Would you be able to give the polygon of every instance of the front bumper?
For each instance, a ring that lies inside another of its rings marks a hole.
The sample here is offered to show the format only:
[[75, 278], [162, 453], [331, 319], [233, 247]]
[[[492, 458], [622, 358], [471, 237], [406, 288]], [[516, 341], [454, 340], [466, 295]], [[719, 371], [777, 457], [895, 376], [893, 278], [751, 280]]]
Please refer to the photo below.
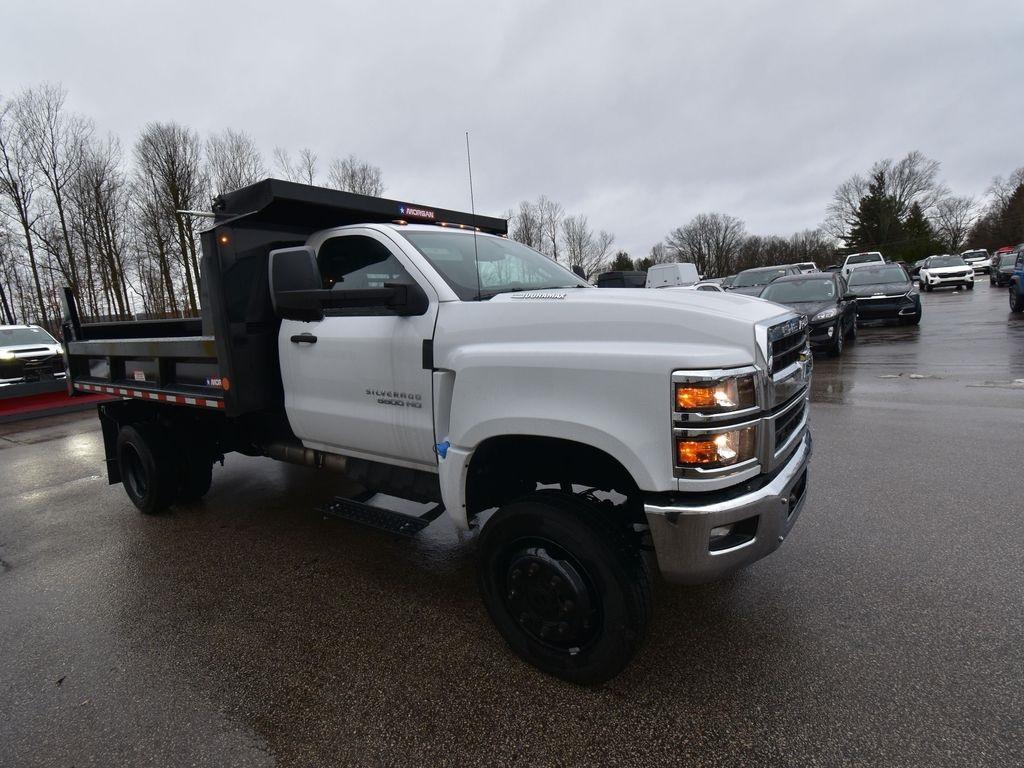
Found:
[[839, 318], [837, 317], [815, 323], [809, 324], [808, 329], [808, 339], [811, 346], [817, 348], [831, 345], [835, 343], [835, 337], [839, 332], [838, 328]]
[[948, 285], [966, 285], [972, 283], [974, 278], [973, 272], [962, 275], [927, 275], [926, 284], [933, 287]]
[[920, 297], [916, 295], [911, 298], [902, 293], [901, 295], [880, 297], [858, 297], [857, 302], [857, 316], [859, 321], [894, 319], [913, 316], [921, 313]]
[[[742, 494], [730, 497], [727, 492], [710, 494], [700, 503], [677, 497], [665, 504], [661, 495], [649, 497], [644, 508], [659, 567], [667, 581], [684, 584], [696, 584], [716, 580], [761, 558], [778, 548], [795, 523], [804, 504], [812, 439], [806, 431], [797, 448], [777, 473], [757, 489], [745, 484]], [[733, 532], [713, 540], [711, 532], [728, 530]]]

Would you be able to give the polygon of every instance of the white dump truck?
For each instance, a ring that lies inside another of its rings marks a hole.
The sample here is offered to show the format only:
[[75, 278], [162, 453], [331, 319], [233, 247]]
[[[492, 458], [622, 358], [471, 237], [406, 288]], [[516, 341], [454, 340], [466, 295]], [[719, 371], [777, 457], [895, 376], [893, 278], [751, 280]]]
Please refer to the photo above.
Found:
[[[694, 584], [726, 576], [775, 550], [792, 529], [806, 497], [811, 439], [807, 428], [810, 367], [805, 320], [775, 304], [732, 294], [592, 288], [568, 269], [506, 237], [507, 222], [498, 219], [269, 179], [215, 199], [212, 225], [202, 235], [202, 319], [83, 324], [66, 290], [63, 328], [71, 391], [115, 395], [99, 407], [110, 483], [120, 482], [141, 512], [154, 514], [205, 495], [214, 463], [233, 451], [344, 473], [367, 490], [357, 498], [336, 498], [324, 512], [399, 535], [412, 535], [444, 513], [460, 529], [478, 529], [479, 582], [485, 606], [511, 649], [550, 674], [585, 685], [608, 680], [626, 665], [642, 641], [650, 618], [649, 560], [672, 582]], [[420, 502], [423, 514], [414, 516], [389, 509], [375, 493]]]

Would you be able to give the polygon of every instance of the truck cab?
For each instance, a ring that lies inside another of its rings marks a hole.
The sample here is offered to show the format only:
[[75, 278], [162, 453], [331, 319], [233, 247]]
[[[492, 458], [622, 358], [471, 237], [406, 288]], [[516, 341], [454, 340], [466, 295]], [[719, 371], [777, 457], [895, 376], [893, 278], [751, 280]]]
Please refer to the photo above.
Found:
[[[213, 226], [203, 234], [203, 318], [179, 323], [167, 337], [151, 324], [81, 324], [70, 295], [64, 316], [72, 391], [105, 391], [122, 399], [100, 406], [110, 482], [122, 482], [136, 506], [150, 514], [204, 494], [213, 461], [235, 451], [344, 473], [367, 488], [361, 498], [338, 498], [326, 512], [403, 536], [446, 514], [457, 528], [478, 530], [480, 590], [493, 621], [513, 651], [551, 674], [586, 685], [607, 680], [624, 667], [641, 643], [650, 613], [649, 550], [666, 580], [690, 585], [720, 578], [774, 551], [789, 534], [805, 501], [811, 441], [807, 425], [810, 365], [805, 318], [777, 305], [733, 294], [595, 288], [547, 257], [508, 238], [503, 220], [269, 180], [219, 199]], [[415, 519], [377, 504], [378, 492], [432, 505]]]

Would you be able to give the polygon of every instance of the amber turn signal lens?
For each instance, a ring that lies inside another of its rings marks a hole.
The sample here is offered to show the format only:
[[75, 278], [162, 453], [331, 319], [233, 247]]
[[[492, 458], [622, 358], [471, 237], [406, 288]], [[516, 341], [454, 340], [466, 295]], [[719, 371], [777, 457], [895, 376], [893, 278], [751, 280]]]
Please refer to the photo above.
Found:
[[677, 442], [678, 456], [678, 463], [685, 466], [704, 465], [719, 462], [718, 446], [712, 440], [681, 440]]
[[710, 387], [678, 386], [676, 389], [676, 404], [679, 409], [684, 410], [704, 409], [713, 408], [717, 405], [715, 395], [715, 387]]

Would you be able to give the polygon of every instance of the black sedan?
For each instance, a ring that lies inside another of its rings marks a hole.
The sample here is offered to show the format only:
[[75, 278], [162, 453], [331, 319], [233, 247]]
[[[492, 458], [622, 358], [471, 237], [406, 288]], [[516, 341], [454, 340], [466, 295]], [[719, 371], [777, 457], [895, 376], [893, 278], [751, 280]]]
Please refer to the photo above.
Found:
[[727, 289], [736, 293], [756, 296], [760, 294], [764, 286], [783, 276], [801, 274], [799, 268], [793, 265], [781, 265], [783, 266], [764, 267], [745, 270], [737, 274]]
[[850, 275], [848, 283], [849, 291], [857, 297], [858, 313], [858, 321], [877, 320], [897, 320], [903, 323], [916, 324], [920, 322], [922, 314], [920, 293], [903, 267], [896, 264], [888, 264], [875, 267], [867, 267], [856, 270]]
[[837, 357], [841, 354], [846, 341], [855, 339], [857, 330], [857, 303], [854, 296], [846, 292], [845, 282], [840, 274], [824, 272], [815, 274], [787, 275], [776, 279], [762, 290], [760, 297], [789, 307], [807, 317], [809, 324], [809, 339], [812, 349], [826, 350]]

